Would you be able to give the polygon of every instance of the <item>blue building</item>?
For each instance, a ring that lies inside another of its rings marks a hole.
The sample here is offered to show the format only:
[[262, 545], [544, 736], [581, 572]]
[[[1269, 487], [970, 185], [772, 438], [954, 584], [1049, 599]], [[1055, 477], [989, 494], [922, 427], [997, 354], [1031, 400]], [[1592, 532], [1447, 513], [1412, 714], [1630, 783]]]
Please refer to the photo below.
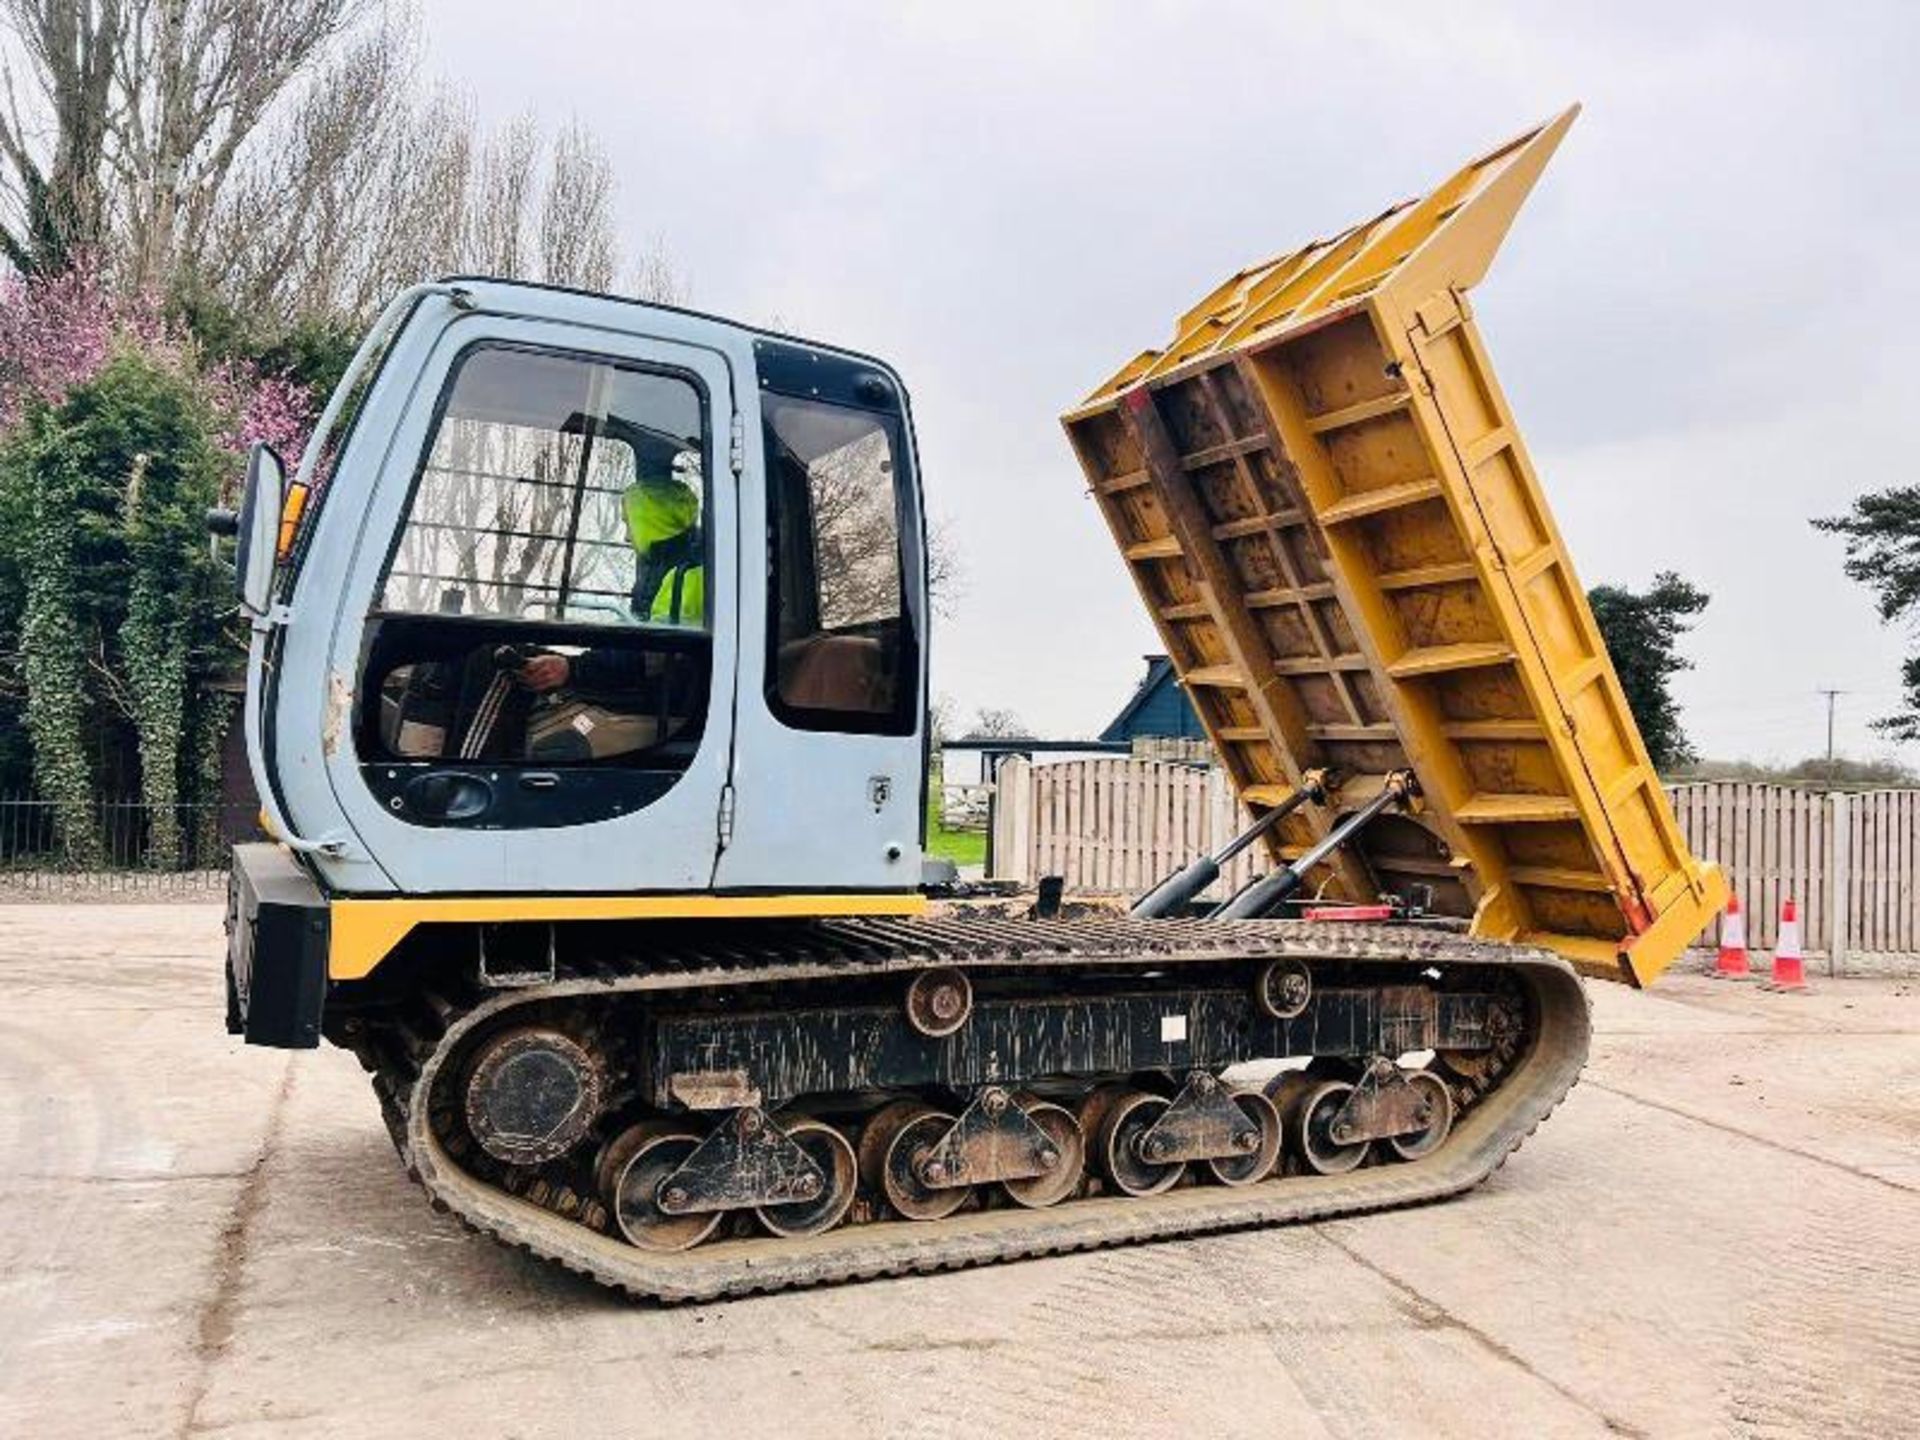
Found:
[[1168, 657], [1163, 654], [1145, 655], [1148, 670], [1132, 697], [1099, 737], [1103, 741], [1129, 744], [1138, 738], [1204, 740], [1205, 732], [1184, 689], [1180, 687]]

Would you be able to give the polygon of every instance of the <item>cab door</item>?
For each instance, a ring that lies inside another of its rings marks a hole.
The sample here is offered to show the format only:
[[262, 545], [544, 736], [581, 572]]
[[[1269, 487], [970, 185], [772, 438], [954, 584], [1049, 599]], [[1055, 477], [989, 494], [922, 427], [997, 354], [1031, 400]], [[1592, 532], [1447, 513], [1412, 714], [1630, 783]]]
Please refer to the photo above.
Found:
[[742, 638], [734, 769], [715, 884], [721, 889], [900, 892], [919, 886], [924, 767], [926, 597], [921, 511], [906, 394], [897, 376], [874, 360], [785, 341], [761, 338], [753, 344], [760, 423], [749, 427], [741, 531], [754, 560], [742, 572]]
[[[500, 297], [548, 314], [502, 313], [486, 303], [449, 321], [435, 343], [376, 464], [350, 451], [330, 495], [325, 520], [341, 505], [362, 507], [321, 680], [329, 694], [321, 741], [328, 782], [361, 850], [401, 892], [618, 892], [705, 889], [710, 882], [729, 756], [737, 633], [737, 496], [730, 456], [735, 391], [721, 333], [703, 345], [699, 322], [631, 306], [535, 292]], [[671, 569], [640, 548], [642, 491], [674, 498]], [[662, 574], [670, 576], [675, 603], [653, 603]], [[635, 326], [693, 331], [678, 338], [635, 332]]]

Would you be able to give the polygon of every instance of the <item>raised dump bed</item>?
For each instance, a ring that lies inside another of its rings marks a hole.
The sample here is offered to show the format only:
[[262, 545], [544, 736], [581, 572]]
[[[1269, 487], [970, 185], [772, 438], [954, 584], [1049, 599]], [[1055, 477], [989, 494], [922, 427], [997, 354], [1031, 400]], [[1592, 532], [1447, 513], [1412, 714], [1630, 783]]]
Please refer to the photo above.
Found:
[[1588, 973], [1645, 984], [1667, 967], [1723, 905], [1724, 878], [1689, 854], [1634, 722], [1467, 301], [1578, 107], [1462, 168], [1428, 195], [1228, 280], [1181, 318], [1171, 344], [1136, 358], [1064, 419], [1088, 480], [1201, 719], [1242, 797], [1256, 809], [1283, 798], [1308, 768], [1331, 767], [1343, 778], [1327, 806], [1305, 806], [1269, 837], [1275, 857], [1292, 858], [1403, 767], [1417, 774], [1423, 797], [1411, 814], [1383, 816], [1331, 862], [1324, 889], [1355, 898], [1431, 884], [1438, 909], [1472, 917], [1477, 936], [1544, 943]]

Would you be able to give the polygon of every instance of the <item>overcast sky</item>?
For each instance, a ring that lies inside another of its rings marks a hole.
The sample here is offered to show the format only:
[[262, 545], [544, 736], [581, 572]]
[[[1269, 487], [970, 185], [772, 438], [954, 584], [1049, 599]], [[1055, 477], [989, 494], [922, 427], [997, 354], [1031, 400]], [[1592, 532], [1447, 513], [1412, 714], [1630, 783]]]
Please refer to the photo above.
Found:
[[1009, 706], [1046, 735], [1094, 734], [1124, 702], [1156, 640], [1059, 429], [1057, 415], [1139, 350], [1164, 342], [1178, 313], [1231, 272], [1427, 189], [1473, 155], [1578, 99], [1586, 106], [1474, 303], [1583, 582], [1640, 585], [1675, 568], [1714, 597], [1689, 647], [1699, 668], [1678, 682], [1691, 734], [1714, 757], [1798, 758], [1824, 747], [1824, 686], [1842, 686], [1840, 745], [1849, 754], [1894, 754], [1864, 723], [1895, 705], [1905, 635], [1880, 627], [1867, 593], [1840, 574], [1840, 544], [1807, 526], [1865, 489], [1914, 482], [1920, 314], [1920, 6], [1867, 4], [1323, 5], [1253, 3], [623, 4], [608, 0], [426, 0], [429, 73], [470, 88], [488, 120], [531, 109], [551, 124], [576, 114], [598, 133], [615, 163], [628, 250], [662, 236], [701, 308], [876, 352], [898, 365], [912, 390], [931, 510], [949, 521], [968, 576], [956, 615], [936, 632], [933, 684], [962, 710]]

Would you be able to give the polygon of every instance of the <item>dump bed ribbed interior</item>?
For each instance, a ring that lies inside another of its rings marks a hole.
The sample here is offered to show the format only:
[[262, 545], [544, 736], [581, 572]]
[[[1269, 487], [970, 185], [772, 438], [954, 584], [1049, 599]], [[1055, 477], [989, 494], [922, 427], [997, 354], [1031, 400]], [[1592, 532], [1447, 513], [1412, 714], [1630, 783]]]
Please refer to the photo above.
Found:
[[1331, 864], [1324, 888], [1356, 898], [1428, 884], [1440, 909], [1474, 917], [1478, 934], [1545, 942], [1591, 973], [1646, 982], [1667, 965], [1719, 909], [1725, 884], [1688, 853], [1629, 711], [1466, 300], [1574, 113], [1570, 112], [1467, 166], [1428, 196], [1230, 280], [1183, 317], [1172, 345], [1134, 360], [1065, 420], [1088, 481], [1203, 723], [1242, 797], [1254, 807], [1277, 802], [1309, 767], [1333, 767], [1344, 783], [1327, 807], [1303, 807], [1272, 839], [1275, 857], [1291, 858], [1400, 768], [1412, 767], [1424, 793], [1416, 814], [1383, 816]]

